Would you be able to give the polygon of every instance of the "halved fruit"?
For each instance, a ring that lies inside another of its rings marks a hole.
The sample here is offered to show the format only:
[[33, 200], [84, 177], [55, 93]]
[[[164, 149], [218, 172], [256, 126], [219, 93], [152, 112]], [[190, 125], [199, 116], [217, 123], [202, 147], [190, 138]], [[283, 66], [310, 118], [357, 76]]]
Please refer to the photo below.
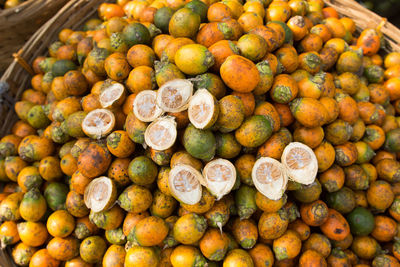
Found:
[[160, 116], [163, 112], [163, 111], [156, 103], [157, 92], [152, 90], [145, 90], [138, 93], [134, 100], [133, 107], [133, 111], [136, 117], [140, 120], [144, 122], [149, 122], [153, 121]]
[[199, 181], [203, 178], [201, 173], [197, 170], [191, 166], [182, 164], [178, 164], [171, 169], [169, 175], [168, 181], [170, 190], [173, 196], [181, 202], [189, 205], [193, 205], [199, 202], [201, 198], [202, 194], [202, 187]]
[[189, 101], [193, 93], [193, 84], [189, 80], [183, 79], [176, 79], [165, 83], [158, 89], [157, 96], [157, 104], [163, 111], [168, 112], [179, 112], [187, 109]]
[[255, 163], [252, 170], [252, 179], [255, 186], [259, 192], [268, 198], [272, 200], [276, 200], [280, 199], [283, 195], [285, 191], [288, 179], [284, 166], [280, 162], [275, 159], [268, 157], [260, 157]]
[[152, 148], [156, 150], [165, 150], [173, 146], [175, 142], [177, 135], [177, 125], [173, 116], [166, 116], [157, 119], [150, 124], [146, 129], [144, 137], [145, 137], [145, 143]]
[[99, 139], [108, 135], [113, 129], [115, 125], [115, 117], [113, 112], [107, 109], [96, 109], [91, 111], [87, 114], [82, 122], [82, 129], [85, 134], [90, 137], [95, 139]]
[[212, 194], [219, 200], [220, 199], [231, 191], [236, 181], [236, 170], [234, 165], [229, 161], [225, 159], [215, 159], [206, 164], [205, 168], [203, 170], [204, 184], [210, 192]]
[[86, 206], [94, 212], [100, 212], [108, 209], [113, 206], [117, 198], [117, 189], [115, 184], [112, 179], [104, 176], [100, 177], [92, 180], [87, 186], [84, 193], [84, 201]]
[[285, 168], [290, 179], [296, 182], [307, 185], [313, 183], [316, 177], [318, 169], [318, 162], [316, 157], [312, 149], [306, 145], [298, 142], [291, 142], [284, 150], [281, 159], [281, 161]]
[[116, 82], [112, 82], [102, 90], [99, 96], [99, 101], [101, 105], [103, 108], [107, 108], [113, 106], [114, 104], [118, 104], [121, 105], [124, 99], [125, 95], [125, 90], [124, 86], [120, 83]]
[[207, 129], [213, 126], [218, 118], [219, 110], [216, 98], [206, 89], [198, 89], [191, 99], [189, 103], [188, 112], [188, 116], [190, 121], [196, 128], [203, 129]]

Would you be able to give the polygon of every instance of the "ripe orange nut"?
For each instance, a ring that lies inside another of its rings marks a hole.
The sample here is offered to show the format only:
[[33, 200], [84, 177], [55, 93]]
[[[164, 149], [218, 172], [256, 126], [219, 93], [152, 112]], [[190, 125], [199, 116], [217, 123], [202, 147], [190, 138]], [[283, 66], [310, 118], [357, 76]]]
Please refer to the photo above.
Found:
[[301, 16], [295, 16], [291, 18], [290, 18], [288, 22], [287, 23], [288, 27], [292, 30], [293, 34], [293, 37], [295, 41], [298, 41], [302, 39], [307, 35], [308, 31], [307, 26], [306, 28], [306, 23], [303, 17]]
[[380, 47], [380, 38], [378, 32], [383, 25], [382, 23], [376, 30], [374, 29], [368, 28], [362, 31], [360, 35], [357, 40], [357, 46], [362, 48], [363, 52], [364, 55], [368, 55], [369, 56], [373, 55], [377, 53]]
[[251, 61], [241, 56], [237, 55], [229, 56], [221, 66], [220, 71], [221, 77], [227, 86], [231, 88], [232, 90], [243, 93], [247, 93], [252, 91], [256, 87], [260, 80], [260, 76], [257, 68], [255, 64]]

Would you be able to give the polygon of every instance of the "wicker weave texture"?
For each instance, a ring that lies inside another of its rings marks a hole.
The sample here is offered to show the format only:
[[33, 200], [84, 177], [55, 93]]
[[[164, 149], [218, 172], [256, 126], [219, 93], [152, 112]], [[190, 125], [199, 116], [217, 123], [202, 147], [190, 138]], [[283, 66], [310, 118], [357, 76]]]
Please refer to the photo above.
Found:
[[22, 47], [33, 33], [56, 13], [64, 5], [69, 1], [67, 0], [30, 0], [18, 6], [10, 9], [0, 10], [0, 51], [2, 51], [0, 55], [0, 72], [5, 70], [12, 61], [12, 54]]

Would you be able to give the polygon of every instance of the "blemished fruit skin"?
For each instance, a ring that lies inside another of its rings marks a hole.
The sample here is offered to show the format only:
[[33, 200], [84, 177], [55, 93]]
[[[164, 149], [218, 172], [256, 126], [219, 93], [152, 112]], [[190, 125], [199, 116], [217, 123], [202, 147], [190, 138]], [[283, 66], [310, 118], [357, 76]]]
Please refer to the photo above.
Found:
[[249, 118], [244, 121], [240, 127], [236, 130], [235, 135], [236, 138], [240, 144], [246, 147], [257, 147], [264, 143], [271, 135], [272, 131], [270, 123], [265, 117], [260, 115], [256, 115]]
[[[11, 67], [0, 82], [0, 113], [4, 123], [0, 129], [0, 248], [18, 266], [41, 267], [217, 267], [303, 267], [354, 266], [391, 267], [400, 266], [400, 52], [396, 52], [386, 18], [376, 24], [359, 22], [372, 16], [346, 17], [340, 1], [333, 5], [322, 0], [253, 0], [114, 0], [110, 1], [81, 1], [59, 16], [71, 15], [67, 24], [42, 33], [49, 36], [40, 39], [48, 50], [38, 49], [38, 43], [24, 49], [23, 57], [30, 67], [18, 60], [28, 72]], [[0, 0], [0, 9], [9, 7], [16, 17], [24, 14], [12, 11], [26, 8], [23, 0]], [[363, 7], [354, 6], [356, 10], [364, 14]]]
[[195, 128], [192, 124], [189, 124], [184, 133], [183, 138], [183, 144], [187, 152], [196, 158], [204, 160], [210, 160], [214, 157], [216, 148], [216, 142], [215, 137], [210, 130], [203, 130]]

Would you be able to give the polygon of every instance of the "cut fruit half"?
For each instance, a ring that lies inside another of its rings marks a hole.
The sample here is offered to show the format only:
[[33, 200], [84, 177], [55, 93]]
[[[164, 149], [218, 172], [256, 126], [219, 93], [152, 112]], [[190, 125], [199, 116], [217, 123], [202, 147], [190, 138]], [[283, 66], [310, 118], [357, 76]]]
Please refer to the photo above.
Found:
[[116, 82], [113, 82], [103, 89], [99, 96], [99, 101], [101, 105], [103, 108], [107, 108], [112, 106], [115, 104], [119, 104], [119, 105], [123, 104], [121, 103], [124, 99], [125, 95], [125, 90], [124, 86], [120, 83]]
[[213, 194], [218, 200], [220, 199], [231, 191], [236, 181], [236, 170], [234, 165], [230, 161], [223, 159], [215, 159], [206, 164], [205, 168], [203, 169], [203, 173], [204, 181], [205, 185], [212, 195]]
[[176, 79], [168, 82], [164, 84], [158, 89], [157, 98], [157, 104], [163, 111], [168, 112], [179, 112], [187, 109], [189, 101], [193, 93], [193, 84], [189, 80], [183, 79]]
[[162, 115], [163, 111], [156, 103], [157, 92], [152, 90], [145, 90], [138, 93], [134, 100], [133, 107], [133, 111], [136, 117], [140, 120], [144, 122], [149, 122], [153, 121], [161, 115]]
[[169, 182], [169, 187], [173, 196], [181, 202], [189, 205], [193, 205], [199, 202], [201, 198], [202, 194], [202, 187], [199, 181], [203, 178], [200, 172], [191, 166], [182, 164], [178, 164], [170, 170], [168, 182]]
[[108, 135], [113, 129], [115, 125], [115, 117], [113, 112], [107, 109], [96, 109], [91, 111], [87, 114], [82, 122], [82, 130], [86, 135], [95, 139], [99, 139]]
[[218, 118], [219, 111], [217, 101], [215, 97], [206, 89], [198, 89], [191, 99], [189, 103], [188, 112], [188, 116], [190, 121], [196, 128], [201, 129], [207, 129], [213, 126]]
[[284, 150], [281, 159], [282, 163], [286, 169], [287, 172], [290, 179], [296, 182], [307, 185], [313, 183], [316, 177], [318, 170], [318, 162], [316, 157], [312, 149], [306, 145], [298, 142], [291, 142]]
[[150, 124], [146, 129], [144, 137], [145, 137], [145, 143], [150, 147], [156, 150], [165, 150], [173, 146], [176, 140], [177, 136], [177, 125], [173, 116], [167, 116], [163, 117], [157, 119]]
[[115, 184], [112, 179], [107, 177], [103, 176], [92, 180], [87, 186], [84, 193], [84, 201], [86, 206], [94, 212], [100, 212], [111, 208], [114, 204], [117, 198], [117, 189]]
[[280, 199], [283, 195], [285, 191], [288, 179], [288, 178], [283, 165], [278, 161], [272, 158], [268, 157], [260, 157], [255, 163], [252, 170], [252, 179], [255, 186], [258, 191], [262, 194], [268, 198], [272, 200], [276, 200]]

